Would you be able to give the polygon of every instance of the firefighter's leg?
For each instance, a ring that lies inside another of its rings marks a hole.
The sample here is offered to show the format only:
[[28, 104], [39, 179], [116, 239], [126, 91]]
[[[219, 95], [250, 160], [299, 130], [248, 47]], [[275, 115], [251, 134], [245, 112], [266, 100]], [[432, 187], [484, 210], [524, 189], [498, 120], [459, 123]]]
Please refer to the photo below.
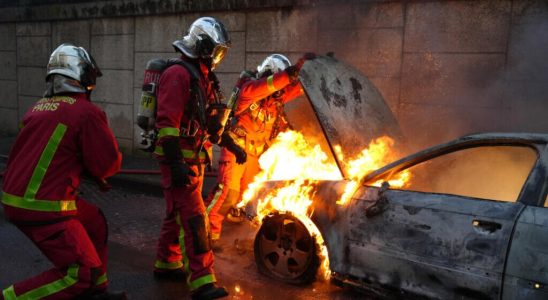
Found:
[[[210, 245], [210, 238], [209, 223], [205, 209], [201, 192], [203, 180], [203, 176], [197, 176], [195, 177], [190, 177], [190, 184], [184, 187], [167, 189], [166, 192], [174, 199], [174, 209], [176, 212], [176, 219], [179, 226], [179, 237], [180, 245], [183, 257], [183, 264], [185, 269], [189, 275], [188, 282], [191, 292], [202, 286], [216, 282], [213, 267], [213, 255]], [[203, 174], [198, 168], [204, 168], [192, 164], [191, 169], [197, 174]]]
[[96, 291], [105, 291], [108, 286], [107, 268], [108, 252], [107, 241], [108, 243], [108, 229], [106, 219], [102, 211], [97, 207], [80, 198], [77, 200], [78, 214], [77, 219], [81, 222], [89, 236], [93, 244], [102, 263], [99, 268], [92, 270], [93, 280]]
[[92, 270], [100, 267], [102, 263], [91, 240], [82, 224], [76, 218], [67, 221], [45, 226], [20, 226], [19, 229], [24, 232], [53, 264], [53, 268], [29, 279], [16, 283], [2, 291], [4, 299], [39, 299], [47, 297], [51, 299], [74, 299], [90, 291], [94, 284]]
[[183, 267], [182, 258], [178, 237], [179, 237], [179, 227], [175, 218], [175, 211], [173, 210], [174, 200], [173, 195], [170, 191], [171, 174], [168, 167], [167, 167], [161, 163], [162, 185], [164, 189], [164, 195], [166, 206], [166, 212], [157, 246], [157, 251], [156, 260], [154, 266], [155, 274], [159, 274], [161, 272], [180, 269]]
[[208, 203], [207, 210], [211, 228], [211, 236], [213, 240], [218, 240], [220, 237], [222, 229], [222, 223], [228, 210], [224, 207], [228, 205], [231, 207], [233, 199], [229, 197], [233, 192], [234, 189], [239, 189], [239, 180], [243, 172], [244, 166], [236, 164], [234, 160], [230, 161], [221, 161], [219, 164], [218, 184], [210, 194], [209, 197], [211, 200], [205, 202]]

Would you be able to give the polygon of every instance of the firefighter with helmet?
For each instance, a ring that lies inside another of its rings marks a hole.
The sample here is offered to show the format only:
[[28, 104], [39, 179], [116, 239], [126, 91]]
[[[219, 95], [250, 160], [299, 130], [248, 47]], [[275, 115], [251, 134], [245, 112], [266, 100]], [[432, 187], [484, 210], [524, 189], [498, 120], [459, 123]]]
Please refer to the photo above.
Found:
[[298, 76], [300, 69], [306, 60], [315, 58], [314, 53], [307, 53], [293, 66], [286, 56], [279, 54], [273, 54], [267, 57], [257, 68], [256, 72], [243, 71], [234, 91], [238, 91], [236, 107], [234, 111], [234, 119], [228, 133], [238, 145], [245, 149], [247, 156], [246, 162], [242, 165], [238, 157], [226, 148], [222, 148], [219, 160], [219, 170], [217, 184], [207, 197], [206, 204], [209, 215], [213, 243], [216, 249], [221, 249], [218, 241], [221, 235], [222, 223], [226, 216], [237, 218], [228, 220], [238, 221], [235, 206], [248, 184], [252, 182], [254, 177], [260, 170], [258, 161], [260, 156], [274, 139], [278, 133], [287, 129], [288, 125], [284, 115], [284, 104], [303, 94], [302, 86], [298, 80]]
[[53, 264], [53, 268], [38, 275], [14, 284], [1, 291], [0, 299], [126, 299], [125, 293], [107, 293], [107, 226], [105, 218], [101, 210], [78, 196], [78, 189], [83, 172], [105, 185], [104, 179], [116, 173], [121, 166], [121, 155], [112, 132], [108, 125], [105, 113], [90, 102], [90, 95], [101, 72], [91, 56], [84, 48], [68, 44], [62, 44], [52, 53], [47, 66], [46, 82], [47, 86], [44, 97], [35, 103], [23, 117], [21, 129], [11, 150], [3, 183], [3, 191], [1, 199], [6, 217], [34, 243]]
[[[203, 184], [204, 164], [209, 163], [211, 158], [210, 120], [206, 114], [207, 107], [211, 106], [219, 87], [213, 71], [222, 60], [230, 45], [230, 40], [223, 24], [212, 17], [202, 17], [192, 23], [187, 34], [181, 39], [173, 42], [174, 49], [181, 54], [180, 58], [181, 62], [173, 64], [163, 71], [159, 80], [156, 125], [158, 132], [158, 139], [155, 150], [155, 156], [159, 159], [166, 206], [166, 216], [163, 223], [157, 247], [157, 258], [154, 268], [155, 278], [175, 278], [186, 277], [191, 293], [192, 299], [214, 299], [228, 296], [226, 288], [217, 286], [213, 266], [214, 257], [211, 249], [209, 223], [201, 193]], [[246, 154], [242, 150], [237, 152], [240, 156]]]

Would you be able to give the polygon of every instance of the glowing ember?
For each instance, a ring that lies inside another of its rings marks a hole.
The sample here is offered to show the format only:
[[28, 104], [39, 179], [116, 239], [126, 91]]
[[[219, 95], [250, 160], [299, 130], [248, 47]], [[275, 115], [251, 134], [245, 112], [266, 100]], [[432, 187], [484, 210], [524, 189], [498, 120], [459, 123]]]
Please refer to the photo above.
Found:
[[[326, 280], [330, 275], [328, 255], [321, 233], [310, 219], [312, 213], [309, 209], [316, 192], [316, 183], [320, 180], [342, 180], [340, 172], [336, 165], [328, 162], [328, 157], [321, 149], [319, 145], [309, 145], [301, 133], [294, 131], [288, 131], [279, 134], [275, 141], [259, 159], [259, 163], [262, 171], [255, 177], [253, 182], [248, 186], [238, 207], [243, 207], [251, 200], [255, 198], [263, 182], [272, 180], [281, 181], [288, 181], [286, 185], [271, 191], [259, 200], [257, 208], [257, 215], [259, 222], [268, 214], [275, 211], [284, 212], [290, 212], [301, 221], [315, 238], [320, 249], [321, 273]], [[375, 140], [354, 159], [345, 160], [339, 145], [334, 147], [336, 155], [349, 175], [348, 182], [342, 196], [336, 204], [346, 205], [359, 186], [362, 178], [368, 173], [383, 166], [396, 158], [392, 149], [394, 142], [391, 138], [384, 136]], [[392, 187], [401, 187], [409, 182], [410, 174], [405, 172], [389, 182]], [[380, 186], [381, 182], [374, 184]]]

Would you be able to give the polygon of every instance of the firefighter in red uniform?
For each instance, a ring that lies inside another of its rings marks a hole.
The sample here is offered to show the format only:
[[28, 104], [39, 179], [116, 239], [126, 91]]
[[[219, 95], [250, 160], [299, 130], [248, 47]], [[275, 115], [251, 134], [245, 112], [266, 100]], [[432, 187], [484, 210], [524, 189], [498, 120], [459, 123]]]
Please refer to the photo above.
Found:
[[210, 247], [209, 223], [201, 193], [203, 181], [204, 165], [211, 160], [211, 143], [208, 139], [208, 118], [206, 114], [206, 108], [211, 102], [218, 87], [213, 71], [230, 46], [230, 41], [223, 24], [213, 18], [203, 16], [192, 23], [187, 35], [173, 43], [175, 50], [181, 53], [180, 59], [183, 63], [170, 65], [161, 75], [158, 87], [158, 104], [156, 122], [158, 137], [155, 154], [159, 160], [166, 203], [166, 213], [157, 247], [157, 259], [155, 263], [154, 274], [156, 278], [168, 278], [179, 277], [183, 272], [191, 291], [192, 299], [215, 299], [229, 295], [225, 288], [217, 286], [213, 266], [213, 254]]
[[90, 102], [90, 94], [95, 84], [97, 76], [101, 76], [100, 70], [85, 49], [69, 44], [62, 44], [52, 53], [47, 68], [47, 89], [43, 98], [33, 105], [24, 116], [21, 130], [11, 150], [3, 184], [2, 203], [6, 217], [31, 240], [52, 263], [55, 267], [36, 276], [5, 288], [0, 295], [0, 299], [10, 300], [15, 299], [126, 299], [125, 293], [107, 293], [107, 224], [101, 210], [78, 196], [78, 189], [83, 172], [101, 182], [118, 171], [122, 162], [116, 141], [109, 127], [104, 112]]
[[218, 243], [221, 234], [222, 222], [226, 215], [231, 212], [239, 212], [234, 207], [247, 185], [252, 182], [254, 177], [260, 170], [258, 159], [278, 133], [287, 129], [288, 124], [284, 116], [284, 104], [303, 94], [302, 88], [298, 80], [298, 74], [305, 60], [314, 58], [313, 53], [307, 53], [293, 67], [285, 55], [274, 54], [267, 57], [257, 68], [257, 74], [244, 71], [237, 84], [239, 91], [236, 108], [234, 112], [235, 122], [231, 125], [229, 133], [236, 143], [244, 149], [247, 155], [247, 161], [243, 165], [237, 164], [237, 157], [226, 148], [222, 148], [219, 163], [218, 183], [210, 193], [206, 201], [207, 210], [209, 215], [213, 243], [217, 249], [221, 247]]

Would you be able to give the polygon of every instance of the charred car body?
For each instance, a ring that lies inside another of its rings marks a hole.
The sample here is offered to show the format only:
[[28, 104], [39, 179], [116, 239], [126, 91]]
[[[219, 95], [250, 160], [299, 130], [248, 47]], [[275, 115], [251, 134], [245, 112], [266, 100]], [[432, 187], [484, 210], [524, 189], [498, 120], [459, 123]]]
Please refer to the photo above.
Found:
[[[327, 248], [331, 277], [336, 283], [354, 285], [379, 295], [401, 298], [468, 299], [548, 299], [548, 210], [547, 205], [548, 177], [548, 134], [485, 133], [468, 136], [424, 150], [401, 159], [367, 175], [345, 205], [337, 204], [349, 180], [324, 180], [317, 183], [311, 207], [311, 220], [319, 230]], [[390, 111], [371, 83], [357, 72], [332, 58], [322, 57], [304, 66], [301, 81], [329, 145], [350, 145], [343, 150], [350, 152], [374, 138], [386, 134], [396, 138], [403, 147], [400, 131]], [[317, 237], [307, 229], [306, 221], [282, 211], [265, 216], [255, 240], [255, 256], [260, 272], [291, 283], [300, 283], [312, 280], [319, 264]], [[392, 189], [387, 182], [399, 173], [410, 169], [413, 178], [408, 188]], [[256, 199], [284, 184], [278, 180], [263, 183]], [[384, 182], [381, 187], [372, 185], [380, 180]], [[344, 176], [343, 163], [337, 162]]]

